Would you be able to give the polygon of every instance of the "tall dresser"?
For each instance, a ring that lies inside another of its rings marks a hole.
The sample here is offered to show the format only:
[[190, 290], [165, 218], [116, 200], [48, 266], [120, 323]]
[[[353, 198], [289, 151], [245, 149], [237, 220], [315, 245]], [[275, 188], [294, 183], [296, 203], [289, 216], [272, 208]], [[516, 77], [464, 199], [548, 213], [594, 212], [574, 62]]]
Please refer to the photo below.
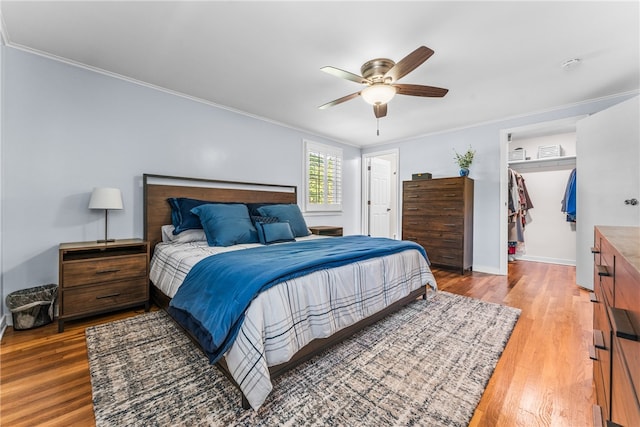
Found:
[[473, 258], [473, 217], [474, 181], [467, 177], [446, 178], [404, 181], [403, 186], [402, 239], [414, 241], [424, 247], [432, 264], [438, 266], [456, 269], [463, 273], [472, 270]]
[[594, 408], [594, 426], [640, 426], [640, 343], [639, 339], [640, 329], [640, 227], [596, 226], [593, 251], [594, 255], [594, 292], [590, 297], [594, 304], [593, 317], [593, 344], [590, 349], [590, 356], [593, 360], [593, 375], [596, 393], [597, 404]]

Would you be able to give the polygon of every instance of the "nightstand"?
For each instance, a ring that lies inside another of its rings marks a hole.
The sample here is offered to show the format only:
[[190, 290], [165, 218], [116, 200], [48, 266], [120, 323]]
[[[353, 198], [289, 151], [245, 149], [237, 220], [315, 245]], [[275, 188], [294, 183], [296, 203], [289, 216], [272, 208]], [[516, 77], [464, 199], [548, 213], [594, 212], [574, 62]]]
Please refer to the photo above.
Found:
[[343, 236], [343, 228], [336, 226], [312, 226], [308, 228], [312, 233], [316, 235], [335, 236]]
[[59, 282], [58, 293], [59, 305], [58, 332], [64, 332], [64, 321], [142, 305], [149, 311], [149, 243], [140, 239], [124, 239], [106, 243], [89, 242], [63, 243], [59, 245]]

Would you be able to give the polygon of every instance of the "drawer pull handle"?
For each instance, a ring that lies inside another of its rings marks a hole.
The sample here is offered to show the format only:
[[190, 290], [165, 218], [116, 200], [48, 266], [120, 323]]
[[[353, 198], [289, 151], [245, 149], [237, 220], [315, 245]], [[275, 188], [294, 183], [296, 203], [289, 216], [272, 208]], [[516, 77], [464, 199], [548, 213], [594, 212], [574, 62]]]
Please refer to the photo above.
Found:
[[592, 360], [597, 361], [597, 355], [595, 347], [592, 345], [590, 345], [589, 348], [589, 358]]
[[459, 240], [445, 239], [444, 238], [443, 242], [450, 243], [457, 243], [458, 241]]
[[106, 274], [115, 273], [120, 271], [120, 269], [107, 269], [109, 270], [104, 270], [96, 271], [95, 275], [96, 274]]
[[456, 210], [456, 208], [450, 207], [446, 207], [441, 210]]
[[445, 197], [455, 197], [458, 195], [454, 194], [449, 194], [445, 195]]
[[416, 199], [420, 197], [417, 195], [408, 195], [407, 198], [416, 198]]
[[595, 329], [597, 330], [593, 330], [593, 345], [597, 348], [602, 349], [606, 349], [604, 341], [604, 336], [602, 331]]
[[590, 302], [594, 303], [598, 303], [597, 294], [596, 296], [595, 292], [589, 292]]
[[640, 341], [640, 338], [634, 328], [629, 317], [627, 310], [612, 307], [608, 307], [613, 328], [617, 337], [629, 340], [636, 341]]
[[412, 211], [416, 211], [419, 209], [415, 207], [408, 207], [407, 210]]
[[444, 255], [443, 254], [442, 258], [450, 259], [454, 259], [457, 257]]
[[603, 265], [596, 265], [596, 268], [599, 276], [604, 277], [602, 276], [607, 277], [611, 276], [611, 275], [607, 267]]
[[595, 247], [591, 247], [591, 253], [595, 254], [599, 254], [600, 252], [599, 248]]
[[453, 224], [449, 223], [450, 224], [444, 224], [444, 225], [449, 227], [453, 227], [457, 226], [457, 224]]
[[96, 299], [103, 299], [107, 298], [116, 297], [120, 295], [120, 293], [112, 293], [114, 294], [110, 294], [101, 296], [96, 296]]
[[406, 186], [409, 188], [416, 188], [420, 187], [416, 184], [411, 184]]

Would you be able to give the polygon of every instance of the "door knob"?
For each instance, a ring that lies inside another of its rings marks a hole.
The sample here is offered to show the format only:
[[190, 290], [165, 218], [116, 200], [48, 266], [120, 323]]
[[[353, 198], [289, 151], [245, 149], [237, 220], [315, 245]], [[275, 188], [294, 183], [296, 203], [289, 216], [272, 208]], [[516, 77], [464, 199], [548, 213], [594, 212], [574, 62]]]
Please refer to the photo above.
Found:
[[630, 205], [634, 206], [638, 204], [638, 200], [634, 198], [630, 199], [628, 199], [624, 201], [625, 205]]

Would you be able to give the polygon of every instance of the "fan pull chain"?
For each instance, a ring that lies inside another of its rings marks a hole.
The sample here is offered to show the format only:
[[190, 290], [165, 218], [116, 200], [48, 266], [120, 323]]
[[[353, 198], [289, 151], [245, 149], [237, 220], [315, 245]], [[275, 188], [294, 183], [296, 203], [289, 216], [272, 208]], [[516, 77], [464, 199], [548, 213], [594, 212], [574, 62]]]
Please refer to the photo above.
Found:
[[381, 135], [380, 134], [379, 129], [379, 118], [376, 118], [377, 124], [377, 136]]

